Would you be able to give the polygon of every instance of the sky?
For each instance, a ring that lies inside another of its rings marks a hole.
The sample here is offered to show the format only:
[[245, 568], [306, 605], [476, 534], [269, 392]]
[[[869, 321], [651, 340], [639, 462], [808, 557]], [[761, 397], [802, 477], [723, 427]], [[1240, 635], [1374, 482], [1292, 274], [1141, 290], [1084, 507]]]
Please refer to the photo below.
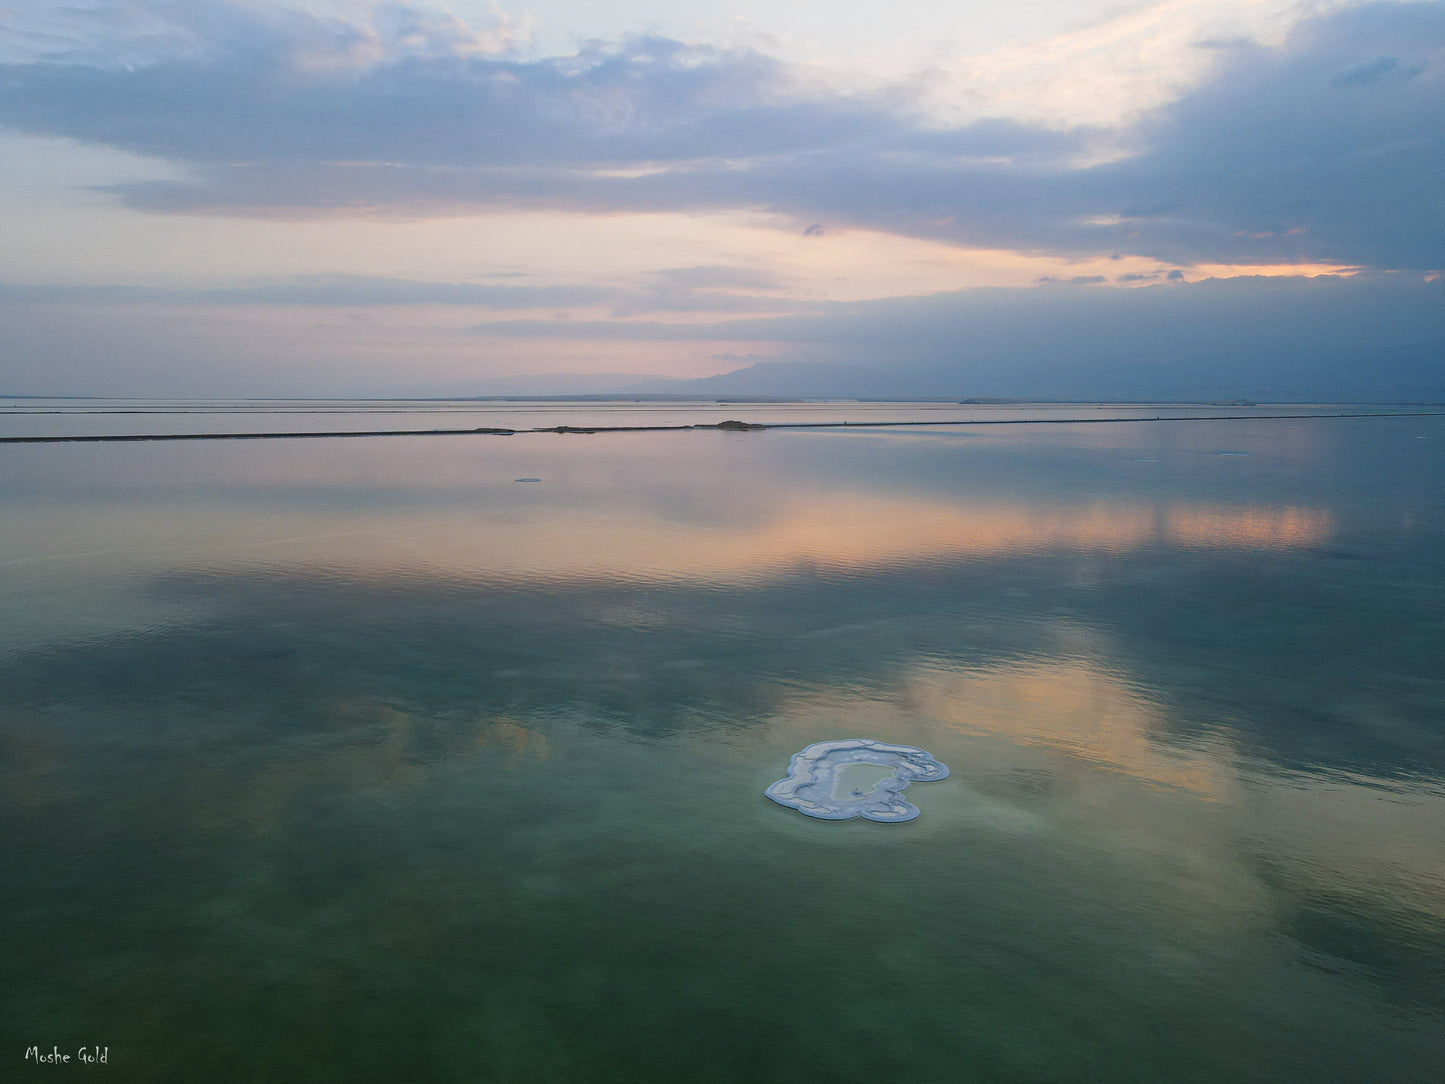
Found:
[[406, 396], [635, 390], [803, 395], [1371, 399], [1445, 398], [1445, 1], [1069, 0], [851, 2], [490, 0], [0, 0], [0, 394], [159, 396]]

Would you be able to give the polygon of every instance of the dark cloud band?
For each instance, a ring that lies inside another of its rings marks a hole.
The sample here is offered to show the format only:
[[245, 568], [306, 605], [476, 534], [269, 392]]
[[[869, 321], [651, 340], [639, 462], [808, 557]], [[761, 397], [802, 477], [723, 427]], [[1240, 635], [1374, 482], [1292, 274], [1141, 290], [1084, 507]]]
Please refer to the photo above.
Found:
[[527, 61], [475, 50], [462, 38], [437, 37], [425, 50], [393, 51], [363, 65], [298, 65], [297, 55], [343, 55], [354, 31], [302, 16], [278, 23], [214, 1], [167, 8], [198, 44], [125, 67], [74, 57], [0, 67], [0, 124], [15, 131], [59, 136], [154, 155], [189, 167], [192, 180], [130, 184], [112, 189], [128, 206], [146, 211], [306, 217], [374, 210], [421, 217], [517, 206], [594, 212], [759, 208], [795, 218], [800, 229], [820, 220], [960, 243], [1060, 253], [1130, 253], [1178, 263], [1321, 263], [1435, 270], [1445, 265], [1445, 68], [1445, 4], [1363, 4], [1301, 24], [1279, 50], [1238, 43], [1219, 49], [1214, 77], [1124, 131], [1051, 130], [1000, 119], [944, 129], [927, 122], [910, 95], [843, 93], [758, 53], [649, 38], [589, 47], [576, 56]]

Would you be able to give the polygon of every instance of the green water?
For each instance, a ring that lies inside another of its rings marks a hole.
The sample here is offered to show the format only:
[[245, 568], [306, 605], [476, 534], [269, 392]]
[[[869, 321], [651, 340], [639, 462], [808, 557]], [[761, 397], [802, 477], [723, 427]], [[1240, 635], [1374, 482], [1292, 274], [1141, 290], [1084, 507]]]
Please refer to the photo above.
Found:
[[[107, 1048], [107, 1065], [71, 1069], [119, 1080], [637, 1081], [1436, 1080], [1445, 1052], [1445, 429], [1439, 418], [1036, 426], [1007, 431], [685, 433], [0, 448], [1, 1075], [61, 1074], [22, 1060], [25, 1048]], [[804, 744], [849, 736], [920, 746], [951, 767], [950, 779], [909, 788], [923, 815], [911, 824], [812, 821], [762, 797]]]

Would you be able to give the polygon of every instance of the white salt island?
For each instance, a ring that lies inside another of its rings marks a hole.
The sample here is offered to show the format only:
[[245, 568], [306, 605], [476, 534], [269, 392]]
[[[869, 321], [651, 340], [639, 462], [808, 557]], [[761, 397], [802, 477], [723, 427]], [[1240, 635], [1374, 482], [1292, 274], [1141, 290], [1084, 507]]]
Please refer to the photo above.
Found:
[[[817, 819], [844, 820], [859, 817], [876, 822], [904, 822], [920, 816], [920, 810], [902, 797], [902, 792], [914, 782], [944, 780], [950, 769], [923, 750], [908, 746], [888, 744], [869, 739], [856, 738], [813, 743], [791, 757], [787, 776], [768, 787], [764, 794], [775, 802]], [[879, 767], [890, 769], [880, 779]]]

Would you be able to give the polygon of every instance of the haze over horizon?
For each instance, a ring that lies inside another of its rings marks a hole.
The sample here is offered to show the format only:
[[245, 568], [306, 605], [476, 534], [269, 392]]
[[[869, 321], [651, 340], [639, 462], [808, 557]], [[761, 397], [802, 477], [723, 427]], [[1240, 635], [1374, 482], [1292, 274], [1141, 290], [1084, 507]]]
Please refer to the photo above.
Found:
[[320, 0], [7, 0], [0, 8], [0, 199], [6, 224], [0, 266], [0, 394], [154, 396], [401, 396], [673, 390], [703, 394], [890, 397], [1445, 399], [1445, 2], [1027, 0], [1010, 6], [902, 0], [894, 5], [627, 3]]

